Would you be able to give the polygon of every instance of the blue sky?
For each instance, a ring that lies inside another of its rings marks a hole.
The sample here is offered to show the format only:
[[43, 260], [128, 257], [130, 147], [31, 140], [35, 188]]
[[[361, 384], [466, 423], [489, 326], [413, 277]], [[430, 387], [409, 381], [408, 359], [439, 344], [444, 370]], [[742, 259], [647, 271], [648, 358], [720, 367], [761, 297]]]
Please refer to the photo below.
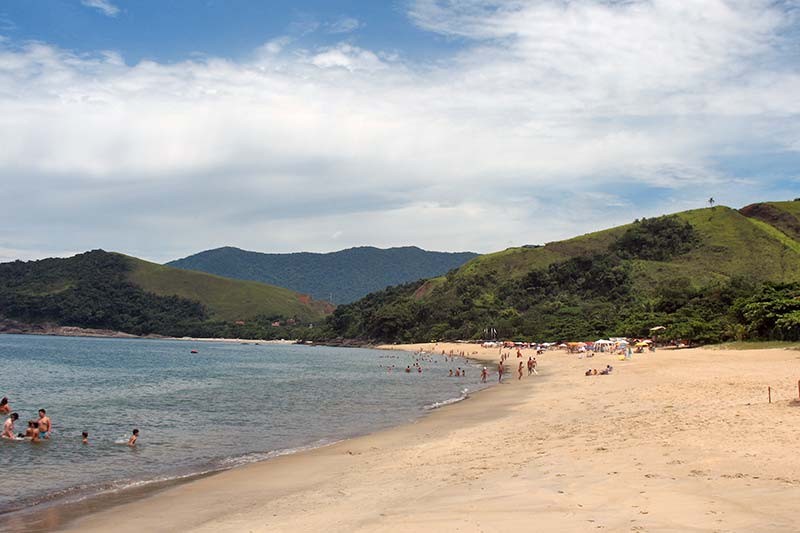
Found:
[[388, 1], [191, 0], [164, 0], [108, 1], [106, 11], [77, 0], [49, 0], [42, 2], [23, 0], [7, 0], [0, 9], [6, 24], [5, 35], [21, 41], [36, 40], [79, 52], [91, 53], [97, 50], [111, 49], [120, 51], [129, 65], [145, 59], [163, 62], [179, 61], [197, 55], [217, 56], [235, 59], [247, 59], [257, 47], [277, 36], [290, 34], [306, 45], [335, 44], [345, 35], [362, 46], [387, 50], [398, 49], [411, 57], [430, 58], [456, 48], [457, 40], [421, 30], [406, 17], [404, 11], [407, 1]]
[[427, 0], [367, 1], [5, 0], [0, 11], [0, 260], [27, 259], [105, 248], [162, 262], [208, 248], [229, 245], [266, 252], [329, 251], [357, 245], [417, 245], [428, 249], [488, 252], [511, 246], [555, 240], [649, 216], [703, 206], [709, 196], [736, 208], [755, 201], [800, 198], [800, 50], [799, 0], [585, 0]]

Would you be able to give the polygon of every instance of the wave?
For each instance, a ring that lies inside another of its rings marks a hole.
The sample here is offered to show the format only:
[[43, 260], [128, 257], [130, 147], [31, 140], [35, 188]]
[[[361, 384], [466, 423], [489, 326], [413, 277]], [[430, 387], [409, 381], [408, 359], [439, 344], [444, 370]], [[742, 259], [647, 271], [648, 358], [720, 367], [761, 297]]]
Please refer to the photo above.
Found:
[[424, 406], [424, 410], [432, 410], [437, 409], [444, 406], [453, 404], [465, 400], [469, 398], [469, 389], [465, 388], [462, 391], [460, 396], [440, 401]]

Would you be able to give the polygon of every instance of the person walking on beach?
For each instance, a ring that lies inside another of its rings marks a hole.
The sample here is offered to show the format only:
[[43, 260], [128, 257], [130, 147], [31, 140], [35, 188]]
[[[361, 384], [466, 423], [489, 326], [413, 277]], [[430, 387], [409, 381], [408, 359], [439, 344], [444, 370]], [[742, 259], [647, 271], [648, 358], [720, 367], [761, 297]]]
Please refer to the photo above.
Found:
[[0, 401], [0, 414], [7, 414], [11, 412], [11, 408], [7, 397], [3, 397]]
[[523, 376], [523, 362], [521, 361], [519, 361], [518, 370], [518, 380], [522, 380], [521, 379]]
[[537, 362], [535, 356], [532, 360], [532, 364], [531, 367], [533, 374], [538, 375], [538, 373], [536, 369], [537, 365]]
[[45, 439], [49, 438], [51, 433], [52, 425], [51, 420], [46, 414], [46, 410], [43, 408], [38, 411], [39, 417], [38, 423], [40, 438]]
[[135, 446], [138, 439], [139, 431], [138, 429], [133, 429], [132, 434], [132, 435], [127, 443], [128, 447], [133, 447]]
[[502, 362], [498, 363], [498, 382], [499, 384], [502, 380], [502, 377], [504, 372], [504, 368], [502, 360], [500, 361]]
[[17, 413], [11, 413], [7, 419], [4, 423], [2, 434], [2, 438], [11, 439], [15, 439], [14, 430], [14, 423], [19, 417]]

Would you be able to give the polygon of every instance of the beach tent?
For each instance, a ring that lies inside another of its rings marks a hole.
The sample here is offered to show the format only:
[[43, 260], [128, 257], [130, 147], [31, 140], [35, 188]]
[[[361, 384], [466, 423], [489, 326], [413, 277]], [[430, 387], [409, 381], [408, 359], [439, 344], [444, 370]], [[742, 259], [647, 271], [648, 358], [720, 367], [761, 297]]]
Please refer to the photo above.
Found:
[[614, 344], [613, 342], [609, 340], [605, 340], [601, 339], [594, 342], [594, 345], [597, 346], [610, 345]]

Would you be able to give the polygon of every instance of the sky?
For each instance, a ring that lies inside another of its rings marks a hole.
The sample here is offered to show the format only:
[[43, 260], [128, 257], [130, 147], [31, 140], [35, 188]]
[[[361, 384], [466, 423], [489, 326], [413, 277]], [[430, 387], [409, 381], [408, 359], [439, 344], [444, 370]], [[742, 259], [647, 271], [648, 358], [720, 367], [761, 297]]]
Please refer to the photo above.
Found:
[[222, 245], [266, 252], [332, 251], [355, 246], [418, 246], [430, 250], [491, 252], [514, 246], [549, 242], [647, 217], [704, 206], [709, 197], [731, 207], [800, 196], [800, 0], [293, 0], [5, 0], [0, 3], [0, 261], [70, 255], [98, 247], [163, 262]]

